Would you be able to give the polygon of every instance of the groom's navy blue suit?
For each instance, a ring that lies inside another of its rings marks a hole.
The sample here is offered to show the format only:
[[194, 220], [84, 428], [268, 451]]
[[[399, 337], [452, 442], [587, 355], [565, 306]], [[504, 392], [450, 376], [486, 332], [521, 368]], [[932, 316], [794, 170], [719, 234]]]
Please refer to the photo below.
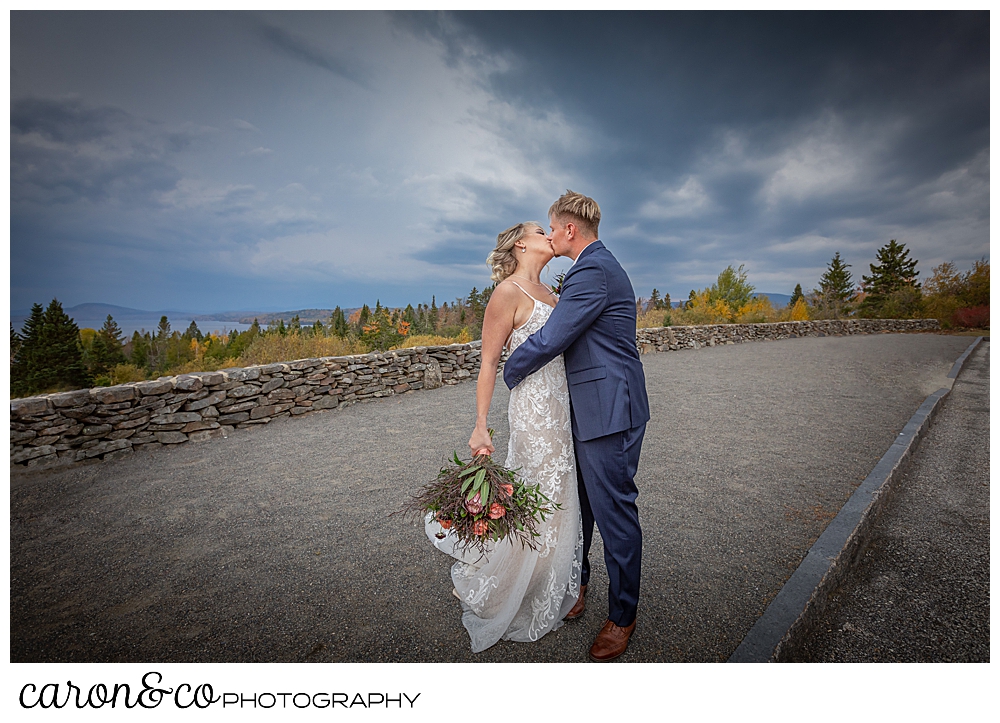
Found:
[[644, 373], [635, 342], [636, 312], [634, 291], [623, 268], [599, 240], [585, 247], [564, 277], [560, 299], [543, 328], [524, 341], [510, 356], [504, 365], [504, 381], [511, 389], [558, 355], [563, 353], [570, 393], [584, 539], [584, 564], [581, 583], [589, 583], [589, 553], [595, 519], [604, 541], [606, 565], [609, 577], [609, 620], [624, 628], [635, 620], [639, 590], [642, 538], [636, 503], [638, 491], [634, 483], [643, 435], [649, 415]]

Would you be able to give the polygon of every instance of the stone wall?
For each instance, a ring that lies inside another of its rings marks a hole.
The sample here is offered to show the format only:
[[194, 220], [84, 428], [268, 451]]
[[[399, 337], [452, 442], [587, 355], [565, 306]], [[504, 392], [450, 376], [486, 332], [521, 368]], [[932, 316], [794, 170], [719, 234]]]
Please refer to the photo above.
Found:
[[807, 336], [838, 336], [845, 335], [940, 330], [940, 325], [937, 319], [893, 320], [869, 319], [851, 319], [847, 320], [827, 320], [750, 324], [730, 324], [664, 327], [641, 329], [637, 330], [637, 345], [642, 353], [658, 352], [766, 340], [774, 340]]
[[[157, 380], [14, 400], [10, 401], [11, 464], [28, 467], [67, 464], [87, 460], [120, 458], [137, 450], [225, 436], [233, 429], [265, 424], [274, 419], [347, 406], [361, 400], [382, 397], [457, 383], [476, 376], [480, 366], [480, 343], [406, 349], [377, 354], [319, 358], [161, 378]], [[638, 329], [637, 346], [644, 353], [796, 337], [938, 330], [938, 320], [845, 320], [757, 324], [696, 326]]]
[[10, 401], [11, 464], [31, 467], [127, 456], [135, 450], [226, 436], [233, 429], [265, 424], [274, 419], [347, 406], [361, 400], [455, 384], [473, 376], [478, 371], [481, 341], [468, 344], [417, 348], [343, 357], [330, 357], [182, 375], [123, 385], [67, 392]]

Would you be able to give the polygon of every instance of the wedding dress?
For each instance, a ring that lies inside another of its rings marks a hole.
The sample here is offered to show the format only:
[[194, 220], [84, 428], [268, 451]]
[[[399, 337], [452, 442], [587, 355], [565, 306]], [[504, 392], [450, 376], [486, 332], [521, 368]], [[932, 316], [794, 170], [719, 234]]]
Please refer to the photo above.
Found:
[[[535, 642], [543, 635], [560, 627], [579, 596], [582, 565], [583, 541], [571, 423], [569, 394], [563, 358], [561, 354], [511, 390], [508, 410], [510, 432], [506, 468], [520, 468], [519, 474], [526, 484], [538, 484], [545, 495], [563, 506], [538, 526], [537, 550], [506, 540], [494, 544], [483, 559], [477, 552], [457, 546], [453, 533], [444, 530], [430, 514], [425, 521], [426, 533], [437, 548], [458, 559], [450, 574], [463, 609], [462, 622], [470, 634], [473, 653], [483, 651], [502, 639], [523, 642]], [[543, 326], [553, 308], [534, 298], [534, 307], [528, 321], [513, 331], [508, 345], [511, 351]]]

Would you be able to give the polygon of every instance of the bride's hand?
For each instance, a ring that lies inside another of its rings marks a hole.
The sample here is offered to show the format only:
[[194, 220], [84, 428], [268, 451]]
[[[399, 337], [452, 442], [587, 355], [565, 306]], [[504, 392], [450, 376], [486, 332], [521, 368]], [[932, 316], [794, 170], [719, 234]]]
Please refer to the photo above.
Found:
[[475, 428], [469, 441], [469, 447], [474, 457], [484, 454], [491, 455], [495, 450], [490, 437], [488, 430], [477, 428]]

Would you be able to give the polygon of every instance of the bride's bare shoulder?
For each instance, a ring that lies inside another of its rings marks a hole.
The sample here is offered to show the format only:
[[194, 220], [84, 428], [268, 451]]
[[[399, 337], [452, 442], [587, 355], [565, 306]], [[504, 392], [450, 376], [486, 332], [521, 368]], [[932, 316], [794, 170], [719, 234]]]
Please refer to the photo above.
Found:
[[516, 306], [519, 302], [524, 293], [508, 278], [498, 283], [491, 295], [489, 303], [492, 304], [496, 301], [499, 305], [506, 306]]

